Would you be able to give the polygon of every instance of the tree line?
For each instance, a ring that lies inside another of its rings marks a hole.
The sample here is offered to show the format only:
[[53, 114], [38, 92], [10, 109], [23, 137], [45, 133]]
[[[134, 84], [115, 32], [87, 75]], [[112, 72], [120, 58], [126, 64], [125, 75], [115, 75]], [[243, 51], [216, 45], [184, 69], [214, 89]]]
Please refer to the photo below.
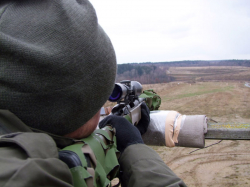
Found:
[[207, 61], [197, 60], [187, 61], [189, 60], [183, 61], [162, 62], [158, 62], [150, 63], [152, 62], [136, 63], [118, 64], [117, 74], [116, 78], [116, 82], [119, 82], [123, 80], [136, 80], [144, 84], [166, 83], [168, 82], [175, 81], [175, 78], [170, 75], [172, 74], [167, 74], [167, 70], [168, 71], [170, 67], [187, 67], [208, 66], [245, 66], [250, 67], [250, 60], [241, 60], [234, 59], [230, 60], [221, 60]]
[[151, 65], [142, 64], [144, 65], [134, 64], [119, 64], [118, 67], [116, 81], [119, 82], [119, 81], [128, 79], [131, 80], [136, 80], [143, 84], [149, 84], [160, 83], [164, 83], [169, 82], [174, 80], [174, 78], [166, 74], [166, 72], [168, 69], [168, 67], [161, 67], [156, 65], [150, 64]]

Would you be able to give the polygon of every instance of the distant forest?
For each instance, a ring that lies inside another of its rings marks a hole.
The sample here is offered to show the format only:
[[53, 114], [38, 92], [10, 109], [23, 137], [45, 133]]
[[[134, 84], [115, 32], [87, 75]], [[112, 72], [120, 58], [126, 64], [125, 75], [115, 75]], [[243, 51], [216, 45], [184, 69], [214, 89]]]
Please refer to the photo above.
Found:
[[205, 61], [199, 60], [193, 61], [189, 60], [185, 61], [180, 61], [162, 62], [158, 62], [150, 63], [152, 62], [134, 63], [122, 64], [118, 64], [118, 68], [117, 73], [116, 82], [118, 82], [122, 80], [136, 80], [143, 84], [147, 84], [164, 83], [175, 81], [175, 78], [170, 75], [166, 73], [170, 67], [192, 67], [213, 66], [243, 66], [250, 67], [250, 60], [236, 60], [232, 59], [234, 60], [223, 60]]

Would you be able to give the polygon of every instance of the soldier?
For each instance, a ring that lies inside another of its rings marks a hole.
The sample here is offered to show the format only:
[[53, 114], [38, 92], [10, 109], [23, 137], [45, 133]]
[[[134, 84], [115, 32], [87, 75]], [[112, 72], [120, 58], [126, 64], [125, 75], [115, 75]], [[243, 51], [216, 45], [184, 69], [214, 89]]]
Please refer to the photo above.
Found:
[[[75, 143], [79, 139], [91, 137], [98, 124], [100, 115], [100, 109], [108, 98], [112, 91], [114, 85], [116, 72], [116, 60], [115, 53], [110, 40], [98, 23], [95, 11], [89, 1], [85, 0], [5, 0], [0, 2], [0, 124], [0, 182], [1, 186], [77, 186], [69, 164], [63, 159], [59, 159], [58, 150]], [[137, 128], [121, 117], [111, 115], [100, 123], [101, 128], [110, 125], [116, 130], [117, 148], [122, 154], [119, 160], [120, 168], [120, 177], [123, 186], [185, 186], [182, 180], [173, 173], [153, 150], [143, 144], [141, 134], [145, 132], [149, 123], [149, 109], [143, 104], [142, 109], [142, 118]], [[105, 186], [100, 175], [92, 180], [91, 184], [82, 179], [85, 186]], [[85, 174], [91, 178], [91, 174], [86, 169]]]

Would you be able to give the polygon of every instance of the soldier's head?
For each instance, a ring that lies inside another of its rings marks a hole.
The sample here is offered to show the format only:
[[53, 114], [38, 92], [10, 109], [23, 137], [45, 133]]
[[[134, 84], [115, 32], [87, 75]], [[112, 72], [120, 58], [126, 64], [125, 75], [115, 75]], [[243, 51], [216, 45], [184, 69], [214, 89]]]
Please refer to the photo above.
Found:
[[22, 0], [9, 3], [0, 3], [0, 10], [0, 103], [0, 108], [9, 110], [22, 120], [28, 126], [58, 135], [64, 135], [69, 134], [77, 130], [95, 116], [98, 117], [98, 112], [112, 91], [114, 85], [116, 72], [116, 60], [115, 53], [110, 40], [98, 23], [94, 8], [88, 1], [82, 0], [73, 1], [43, 0]]

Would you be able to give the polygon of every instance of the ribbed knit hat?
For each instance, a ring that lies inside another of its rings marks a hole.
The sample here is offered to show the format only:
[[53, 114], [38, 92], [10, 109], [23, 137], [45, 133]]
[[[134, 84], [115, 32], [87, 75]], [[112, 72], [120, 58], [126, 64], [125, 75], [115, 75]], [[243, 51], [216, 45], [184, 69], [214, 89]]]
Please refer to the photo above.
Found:
[[8, 109], [20, 118], [28, 126], [59, 135], [64, 135], [74, 131], [87, 122], [102, 106], [108, 98], [111, 93], [115, 83], [116, 67], [116, 60], [115, 53], [109, 38], [98, 24], [95, 11], [91, 4], [86, 0], [23, 0], [15, 1], [10, 1], [0, 2], [0, 109]]

